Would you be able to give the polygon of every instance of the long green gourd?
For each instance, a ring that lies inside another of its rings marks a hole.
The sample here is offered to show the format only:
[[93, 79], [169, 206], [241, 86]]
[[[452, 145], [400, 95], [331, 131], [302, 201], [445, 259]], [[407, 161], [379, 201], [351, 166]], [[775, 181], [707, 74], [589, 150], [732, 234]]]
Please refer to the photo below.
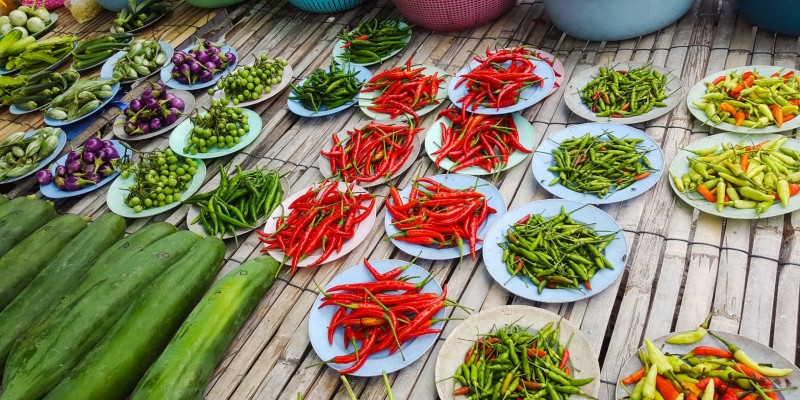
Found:
[[[40, 200], [24, 199], [12, 207], [3, 207], [5, 212], [0, 218], [0, 257], [6, 253], [18, 243], [37, 229], [41, 227], [46, 223], [56, 217], [56, 213], [52, 202]], [[4, 204], [10, 206], [11, 202]]]

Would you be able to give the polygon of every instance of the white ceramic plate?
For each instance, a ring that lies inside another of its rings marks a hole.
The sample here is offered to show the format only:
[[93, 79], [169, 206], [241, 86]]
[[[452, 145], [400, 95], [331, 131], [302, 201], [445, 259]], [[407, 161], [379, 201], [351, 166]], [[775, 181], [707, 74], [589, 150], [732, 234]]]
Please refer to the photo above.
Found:
[[250, 129], [244, 136], [240, 138], [240, 142], [231, 147], [221, 148], [214, 146], [209, 146], [209, 151], [205, 153], [201, 153], [193, 154], [184, 152], [184, 147], [187, 146], [190, 135], [193, 125], [190, 119], [184, 121], [175, 127], [174, 131], [170, 134], [169, 143], [170, 147], [175, 153], [185, 157], [205, 159], [216, 158], [235, 153], [239, 151], [247, 146], [257, 139], [261, 132], [262, 124], [260, 115], [249, 109], [242, 108], [243, 112], [248, 116], [248, 124]]
[[[100, 76], [101, 79], [111, 79], [113, 76], [114, 67], [119, 60], [129, 52], [127, 51], [118, 51], [104, 62], [103, 66], [101, 67]], [[174, 53], [173, 47], [168, 43], [164, 41], [159, 41], [160, 48], [166, 55], [166, 61], [160, 68], [152, 70], [149, 74], [133, 79], [120, 80], [119, 82], [124, 83], [134, 82], [135, 81], [145, 79], [157, 73], [169, 63]]]
[[[287, 106], [290, 111], [297, 115], [304, 117], [319, 117], [334, 114], [344, 110], [350, 107], [358, 101], [358, 92], [351, 101], [338, 107], [332, 109], [328, 109], [323, 106], [317, 111], [305, 108], [299, 101], [291, 99], [292, 93], [287, 100]], [[362, 66], [345, 64], [340, 68], [350, 73], [357, 72], [356, 80], [362, 84], [371, 79], [372, 73]], [[296, 86], [301, 87], [307, 78], [303, 78]]]
[[543, 309], [518, 305], [508, 305], [488, 309], [472, 315], [457, 326], [448, 336], [438, 354], [435, 367], [435, 381], [439, 398], [443, 400], [465, 399], [464, 395], [455, 397], [452, 392], [456, 389], [456, 382], [452, 377], [458, 367], [463, 364], [465, 355], [481, 334], [487, 334], [506, 326], [515, 324], [522, 327], [529, 327], [528, 332], [535, 333], [547, 323], [560, 324], [560, 343], [565, 346], [569, 343], [570, 358], [572, 362], [575, 380], [592, 377], [596, 380], [580, 388], [585, 392], [596, 397], [600, 388], [600, 370], [596, 355], [585, 335], [568, 321], [559, 315]]
[[129, 135], [124, 132], [124, 124], [126, 120], [124, 113], [121, 113], [115, 118], [113, 128], [113, 134], [120, 139], [128, 141], [135, 141], [144, 140], [158, 136], [170, 131], [179, 125], [190, 116], [195, 106], [195, 97], [189, 92], [177, 89], [171, 89], [167, 92], [173, 94], [184, 101], [184, 110], [176, 122], [157, 131], [152, 131], [148, 134], [136, 135]]
[[[345, 54], [345, 48], [341, 47], [347, 43], [342, 40], [337, 40], [332, 51], [332, 55], [336, 63], [341, 64], [348, 64], [363, 66], [367, 66], [380, 63], [394, 56], [402, 51], [405, 47], [405, 46], [395, 50], [386, 56], [382, 57], [379, 61], [375, 61], [367, 63], [354, 63], [349, 61], [342, 58], [342, 55]], [[410, 42], [411, 36], [410, 32], [409, 35], [401, 40], [407, 44]], [[408, 26], [408, 24], [401, 22], [398, 25], [399, 28], [403, 28]]]
[[609, 122], [619, 124], [632, 124], [649, 121], [659, 117], [669, 112], [679, 104], [683, 96], [683, 90], [681, 81], [673, 72], [659, 66], [651, 65], [652, 69], [668, 77], [665, 92], [668, 97], [662, 101], [668, 105], [664, 107], [655, 107], [647, 113], [629, 118], [621, 118], [599, 117], [581, 101], [580, 92], [584, 87], [600, 74], [600, 67], [611, 68], [615, 70], [628, 70], [646, 65], [648, 63], [622, 62], [617, 62], [610, 65], [601, 65], [593, 66], [581, 72], [569, 81], [564, 97], [565, 102], [571, 111], [584, 119], [595, 122]]
[[[442, 124], [448, 127], [452, 125], [452, 121], [445, 117], [441, 117], [427, 131], [425, 137], [425, 150], [431, 160], [435, 161], [438, 156], [431, 154], [441, 148], [442, 136]], [[509, 156], [508, 163], [501, 168], [490, 171], [484, 169], [476, 166], [469, 167], [456, 171], [460, 174], [473, 175], [479, 176], [482, 175], [488, 175], [504, 171], [513, 167], [525, 160], [530, 153], [524, 153], [515, 149]], [[518, 112], [511, 115], [518, 131], [520, 143], [526, 148], [532, 151], [535, 144], [535, 133], [532, 125], [523, 117]], [[455, 163], [448, 158], [444, 158], [440, 163], [440, 168], [450, 171], [454, 167]]]
[[[261, 94], [263, 95], [258, 99], [241, 102], [234, 106], [241, 107], [245, 107], [257, 104], [265, 101], [279, 94], [287, 88], [293, 76], [293, 70], [291, 65], [286, 65], [283, 70], [281, 80], [277, 85], [269, 86], [270, 92]], [[224, 90], [217, 90], [214, 94], [213, 99], [218, 100], [225, 96]], [[233, 103], [229, 104], [233, 106]]]
[[[65, 132], [61, 131], [58, 136], [58, 139], [56, 147], [49, 155], [41, 160], [34, 169], [27, 173], [18, 177], [8, 178], [0, 182], [0, 184], [5, 184], [17, 181], [36, 173], [56, 158], [66, 145], [67, 137]], [[38, 130], [28, 132], [23, 136], [26, 138], [33, 136]]]
[[[532, 167], [535, 180], [543, 188], [555, 196], [572, 201], [590, 204], [608, 204], [631, 199], [644, 193], [658, 182], [664, 172], [665, 167], [663, 153], [658, 144], [643, 132], [630, 126], [607, 123], [585, 123], [587, 124], [574, 125], [557, 132], [547, 139], [543, 140], [533, 157]], [[590, 193], [583, 193], [574, 191], [560, 184], [550, 186], [549, 183], [559, 175], [547, 169], [556, 165], [552, 152], [562, 141], [572, 138], [580, 137], [588, 133], [592, 135], [600, 135], [607, 131], [618, 138], [639, 138], [644, 140], [636, 148], [649, 151], [645, 154], [655, 171], [648, 177], [635, 182], [626, 188], [611, 193], [602, 198]]]
[[[497, 283], [516, 295], [530, 300], [547, 303], [566, 303], [585, 299], [603, 291], [620, 277], [625, 269], [628, 247], [621, 228], [608, 214], [593, 206], [565, 200], [553, 199], [529, 203], [507, 213], [498, 221], [492, 225], [485, 239], [483, 257], [487, 270]], [[529, 278], [509, 274], [502, 260], [503, 250], [500, 244], [505, 242], [508, 229], [525, 216], [533, 214], [541, 214], [547, 219], [560, 214], [562, 205], [576, 222], [587, 224], [593, 224], [592, 228], [600, 235], [617, 232], [615, 238], [604, 250], [604, 255], [613, 266], [613, 269], [603, 269], [597, 272], [591, 280], [592, 290], [587, 292], [583, 286], [581, 290], [564, 288], [558, 289], [545, 288], [540, 295], [536, 286]]]
[[[444, 79], [440, 84], [436, 97], [436, 103], [427, 105], [416, 111], [417, 115], [421, 117], [433, 111], [442, 104], [443, 100], [447, 98], [447, 90], [450, 79], [443, 70], [434, 66], [426, 65], [418, 65], [413, 68], [425, 67], [421, 74], [429, 76], [436, 74], [437, 78]], [[378, 113], [368, 108], [373, 105], [372, 101], [380, 95], [382, 91], [359, 92], [358, 100], [359, 108], [369, 117], [375, 119], [390, 119], [390, 114]], [[413, 120], [413, 118], [405, 114], [401, 114], [397, 119]]]

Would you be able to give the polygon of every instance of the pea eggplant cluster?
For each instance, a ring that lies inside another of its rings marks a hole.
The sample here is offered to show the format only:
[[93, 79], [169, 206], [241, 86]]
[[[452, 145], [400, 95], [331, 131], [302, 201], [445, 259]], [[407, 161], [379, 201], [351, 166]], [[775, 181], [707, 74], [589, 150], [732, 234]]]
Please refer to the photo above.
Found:
[[133, 176], [134, 182], [128, 189], [129, 193], [123, 202], [137, 213], [149, 208], [160, 207], [181, 200], [181, 193], [185, 191], [191, 182], [199, 164], [195, 160], [177, 155], [170, 149], [163, 150], [157, 149], [150, 152], [139, 152], [139, 161], [126, 160], [121, 167], [121, 178], [126, 179]]
[[248, 115], [240, 108], [222, 106], [219, 101], [214, 100], [211, 107], [204, 113], [199, 113], [190, 118], [193, 125], [184, 152], [193, 154], [204, 153], [215, 147], [220, 149], [232, 147], [240, 142], [242, 137], [249, 133]]

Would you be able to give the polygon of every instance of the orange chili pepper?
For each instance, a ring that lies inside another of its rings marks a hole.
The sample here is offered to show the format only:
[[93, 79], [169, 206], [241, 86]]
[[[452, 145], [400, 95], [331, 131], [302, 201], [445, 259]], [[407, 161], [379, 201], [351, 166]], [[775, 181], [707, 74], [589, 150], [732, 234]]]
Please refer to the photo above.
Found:
[[646, 372], [645, 368], [643, 367], [627, 377], [622, 380], [621, 381], [622, 384], [626, 385], [638, 383], [644, 376]]
[[702, 196], [708, 201], [714, 203], [716, 203], [717, 200], [715, 195], [708, 189], [703, 185], [698, 185], [697, 188], [697, 192]]
[[626, 102], [620, 109], [622, 111], [627, 111], [630, 107], [631, 106], [630, 102]]
[[735, 121], [735, 126], [737, 127], [741, 126], [741, 125], [746, 118], [747, 116], [745, 112], [741, 111], [737, 111], [734, 115]]
[[665, 400], [675, 400], [679, 397], [680, 393], [678, 391], [669, 380], [657, 374], [656, 379], [656, 387], [659, 393], [663, 396]]
[[651, 171], [647, 171], [635, 176], [634, 180], [636, 180], [636, 181], [644, 179], [651, 175]]
[[742, 170], [746, 172], [748, 168], [749, 164], [749, 153], [744, 153], [741, 158], [740, 161], [740, 166], [742, 169]]
[[771, 110], [775, 119], [776, 124], [780, 127], [781, 127], [784, 121], [784, 117], [783, 114], [782, 109], [779, 105], [775, 104], [774, 104], [770, 106], [770, 110]]
[[784, 123], [789, 121], [790, 120], [791, 120], [797, 116], [797, 114], [786, 114], [788, 115], [784, 115], [783, 119]]

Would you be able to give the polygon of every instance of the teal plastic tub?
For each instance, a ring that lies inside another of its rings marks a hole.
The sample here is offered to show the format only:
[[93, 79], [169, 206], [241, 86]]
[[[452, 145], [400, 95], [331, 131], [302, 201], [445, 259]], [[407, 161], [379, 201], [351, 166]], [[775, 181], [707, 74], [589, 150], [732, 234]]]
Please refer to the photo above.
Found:
[[800, 36], [800, 24], [797, 17], [800, 16], [800, 0], [738, 0], [737, 4], [740, 12], [747, 20], [760, 27], [770, 31], [792, 36]]
[[346, 11], [361, 5], [366, 1], [364, 0], [289, 0], [289, 3], [302, 10], [315, 13], [332, 13]]

